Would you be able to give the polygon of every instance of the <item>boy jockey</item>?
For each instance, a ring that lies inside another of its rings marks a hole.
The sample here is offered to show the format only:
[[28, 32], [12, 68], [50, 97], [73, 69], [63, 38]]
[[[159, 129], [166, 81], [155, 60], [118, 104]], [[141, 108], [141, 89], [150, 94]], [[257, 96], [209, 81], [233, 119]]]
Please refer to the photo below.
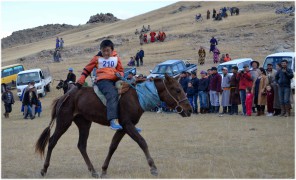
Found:
[[110, 123], [110, 128], [114, 130], [118, 130], [122, 129], [122, 126], [115, 122], [118, 118], [118, 93], [115, 87], [115, 82], [119, 79], [115, 74], [119, 75], [123, 77], [124, 75], [121, 59], [117, 56], [117, 52], [114, 50], [114, 46], [112, 41], [108, 40], [103, 40], [100, 45], [100, 52], [95, 56], [92, 59], [85, 67], [76, 85], [80, 89], [84, 83], [86, 78], [92, 71], [95, 67], [97, 68], [96, 73], [97, 76], [95, 84], [98, 86], [99, 90], [103, 93], [106, 98], [107, 102], [106, 107], [107, 105], [107, 118]]

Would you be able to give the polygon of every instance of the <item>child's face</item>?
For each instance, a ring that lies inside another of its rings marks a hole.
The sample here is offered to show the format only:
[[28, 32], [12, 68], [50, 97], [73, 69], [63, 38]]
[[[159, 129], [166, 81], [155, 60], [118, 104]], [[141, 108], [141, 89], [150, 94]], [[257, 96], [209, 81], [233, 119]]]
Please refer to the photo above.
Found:
[[267, 91], [271, 91], [271, 87], [269, 86], [267, 86], [266, 89]]
[[113, 50], [112, 51], [111, 47], [104, 47], [106, 48], [102, 48], [101, 51], [104, 58], [107, 59], [112, 56]]

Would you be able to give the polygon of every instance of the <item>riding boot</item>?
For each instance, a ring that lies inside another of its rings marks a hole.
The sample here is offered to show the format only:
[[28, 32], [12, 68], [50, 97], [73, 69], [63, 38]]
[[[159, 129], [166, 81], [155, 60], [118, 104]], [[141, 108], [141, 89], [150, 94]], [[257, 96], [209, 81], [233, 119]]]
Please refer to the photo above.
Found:
[[285, 109], [286, 111], [284, 116], [286, 117], [290, 116], [290, 105], [285, 105]]
[[281, 105], [281, 114], [279, 116], [283, 117], [286, 113], [285, 105]]
[[232, 112], [232, 106], [228, 106], [228, 114], [230, 115]]

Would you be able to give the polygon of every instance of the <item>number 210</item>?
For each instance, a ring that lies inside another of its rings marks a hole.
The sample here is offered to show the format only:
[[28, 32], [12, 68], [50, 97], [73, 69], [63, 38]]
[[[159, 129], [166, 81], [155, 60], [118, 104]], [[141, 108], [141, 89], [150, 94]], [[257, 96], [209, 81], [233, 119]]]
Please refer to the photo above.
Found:
[[103, 61], [103, 67], [114, 67], [114, 61]]

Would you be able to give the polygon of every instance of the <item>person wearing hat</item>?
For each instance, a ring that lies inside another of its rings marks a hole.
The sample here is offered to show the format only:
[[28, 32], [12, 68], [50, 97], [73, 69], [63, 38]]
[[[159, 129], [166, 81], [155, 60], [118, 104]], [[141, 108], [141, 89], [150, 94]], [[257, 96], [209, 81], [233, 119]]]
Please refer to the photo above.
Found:
[[193, 101], [193, 113], [198, 114], [198, 94], [199, 80], [196, 75], [196, 72], [192, 72], [191, 75], [191, 80], [190, 80], [192, 84], [194, 90]]
[[5, 118], [9, 118], [9, 114], [12, 110], [12, 104], [14, 104], [15, 100], [14, 102], [13, 92], [12, 94], [10, 86], [6, 86], [6, 90], [2, 95], [2, 101], [4, 102], [5, 112], [4, 114]]
[[216, 67], [212, 67], [211, 69], [212, 73], [212, 77], [211, 77], [209, 86], [210, 94], [210, 100], [212, 108], [212, 112], [217, 113], [219, 113], [220, 104], [219, 101], [219, 93], [221, 93], [222, 92], [221, 85], [222, 78], [220, 74], [217, 73], [217, 69]]
[[249, 65], [244, 65], [243, 67], [244, 69], [238, 73], [237, 78], [237, 79], [239, 82], [239, 86], [240, 96], [242, 107], [243, 110], [242, 115], [246, 116], [246, 103], [245, 105], [246, 99], [246, 88], [248, 87], [252, 88], [253, 84], [253, 82], [251, 74], [249, 69]]
[[231, 76], [232, 75], [228, 74], [228, 69], [225, 67], [223, 67], [222, 70], [223, 76], [221, 85], [223, 92], [222, 90], [222, 95], [221, 104], [223, 108], [223, 110], [222, 114], [226, 114], [227, 112], [227, 107], [228, 109], [228, 114], [231, 114], [231, 104], [229, 103], [230, 93], [230, 84]]
[[231, 111], [230, 115], [236, 114], [237, 116], [238, 114], [238, 105], [241, 104], [239, 92], [239, 80], [237, 79], [238, 71], [238, 67], [233, 65], [232, 70], [233, 75], [231, 76], [230, 83], [230, 93], [229, 102], [231, 105]]
[[[261, 64], [257, 61], [252, 61], [250, 64], [250, 66], [252, 67], [252, 71], [251, 69], [250, 71], [252, 77], [253, 83], [254, 84], [260, 73], [259, 67], [260, 65]], [[255, 107], [256, 108], [255, 104], [253, 102], [252, 107], [253, 114], [254, 113], [256, 113]]]
[[199, 79], [198, 94], [200, 102], [200, 113], [203, 114], [207, 113], [208, 111], [208, 92], [209, 80], [206, 75], [207, 75], [207, 73], [206, 71], [202, 71], [200, 72], [201, 78]]
[[27, 119], [27, 116], [30, 115], [30, 118], [33, 119], [35, 118], [35, 108], [38, 103], [37, 95], [36, 94], [34, 90], [35, 88], [35, 87], [31, 85], [30, 84], [29, 89], [24, 95], [23, 101], [24, 107], [24, 119]]
[[279, 86], [279, 95], [281, 108], [281, 112], [280, 116], [286, 116], [284, 117], [290, 116], [290, 104], [291, 86], [291, 81], [294, 76], [293, 71], [289, 68], [287, 67], [288, 63], [288, 61], [284, 59], [284, 60], [281, 61], [281, 68], [277, 73], [275, 77], [275, 79]]
[[[68, 84], [70, 82], [76, 82], [76, 75], [72, 72], [75, 70], [71, 67], [67, 70], [70, 72], [68, 72], [66, 80], [63, 82]], [[68, 86], [64, 86], [63, 88], [64, 92], [64, 95], [68, 90]]]
[[187, 90], [189, 79], [187, 76], [187, 75], [186, 71], [183, 71], [180, 76], [179, 82], [181, 85], [185, 93], [187, 92]]

